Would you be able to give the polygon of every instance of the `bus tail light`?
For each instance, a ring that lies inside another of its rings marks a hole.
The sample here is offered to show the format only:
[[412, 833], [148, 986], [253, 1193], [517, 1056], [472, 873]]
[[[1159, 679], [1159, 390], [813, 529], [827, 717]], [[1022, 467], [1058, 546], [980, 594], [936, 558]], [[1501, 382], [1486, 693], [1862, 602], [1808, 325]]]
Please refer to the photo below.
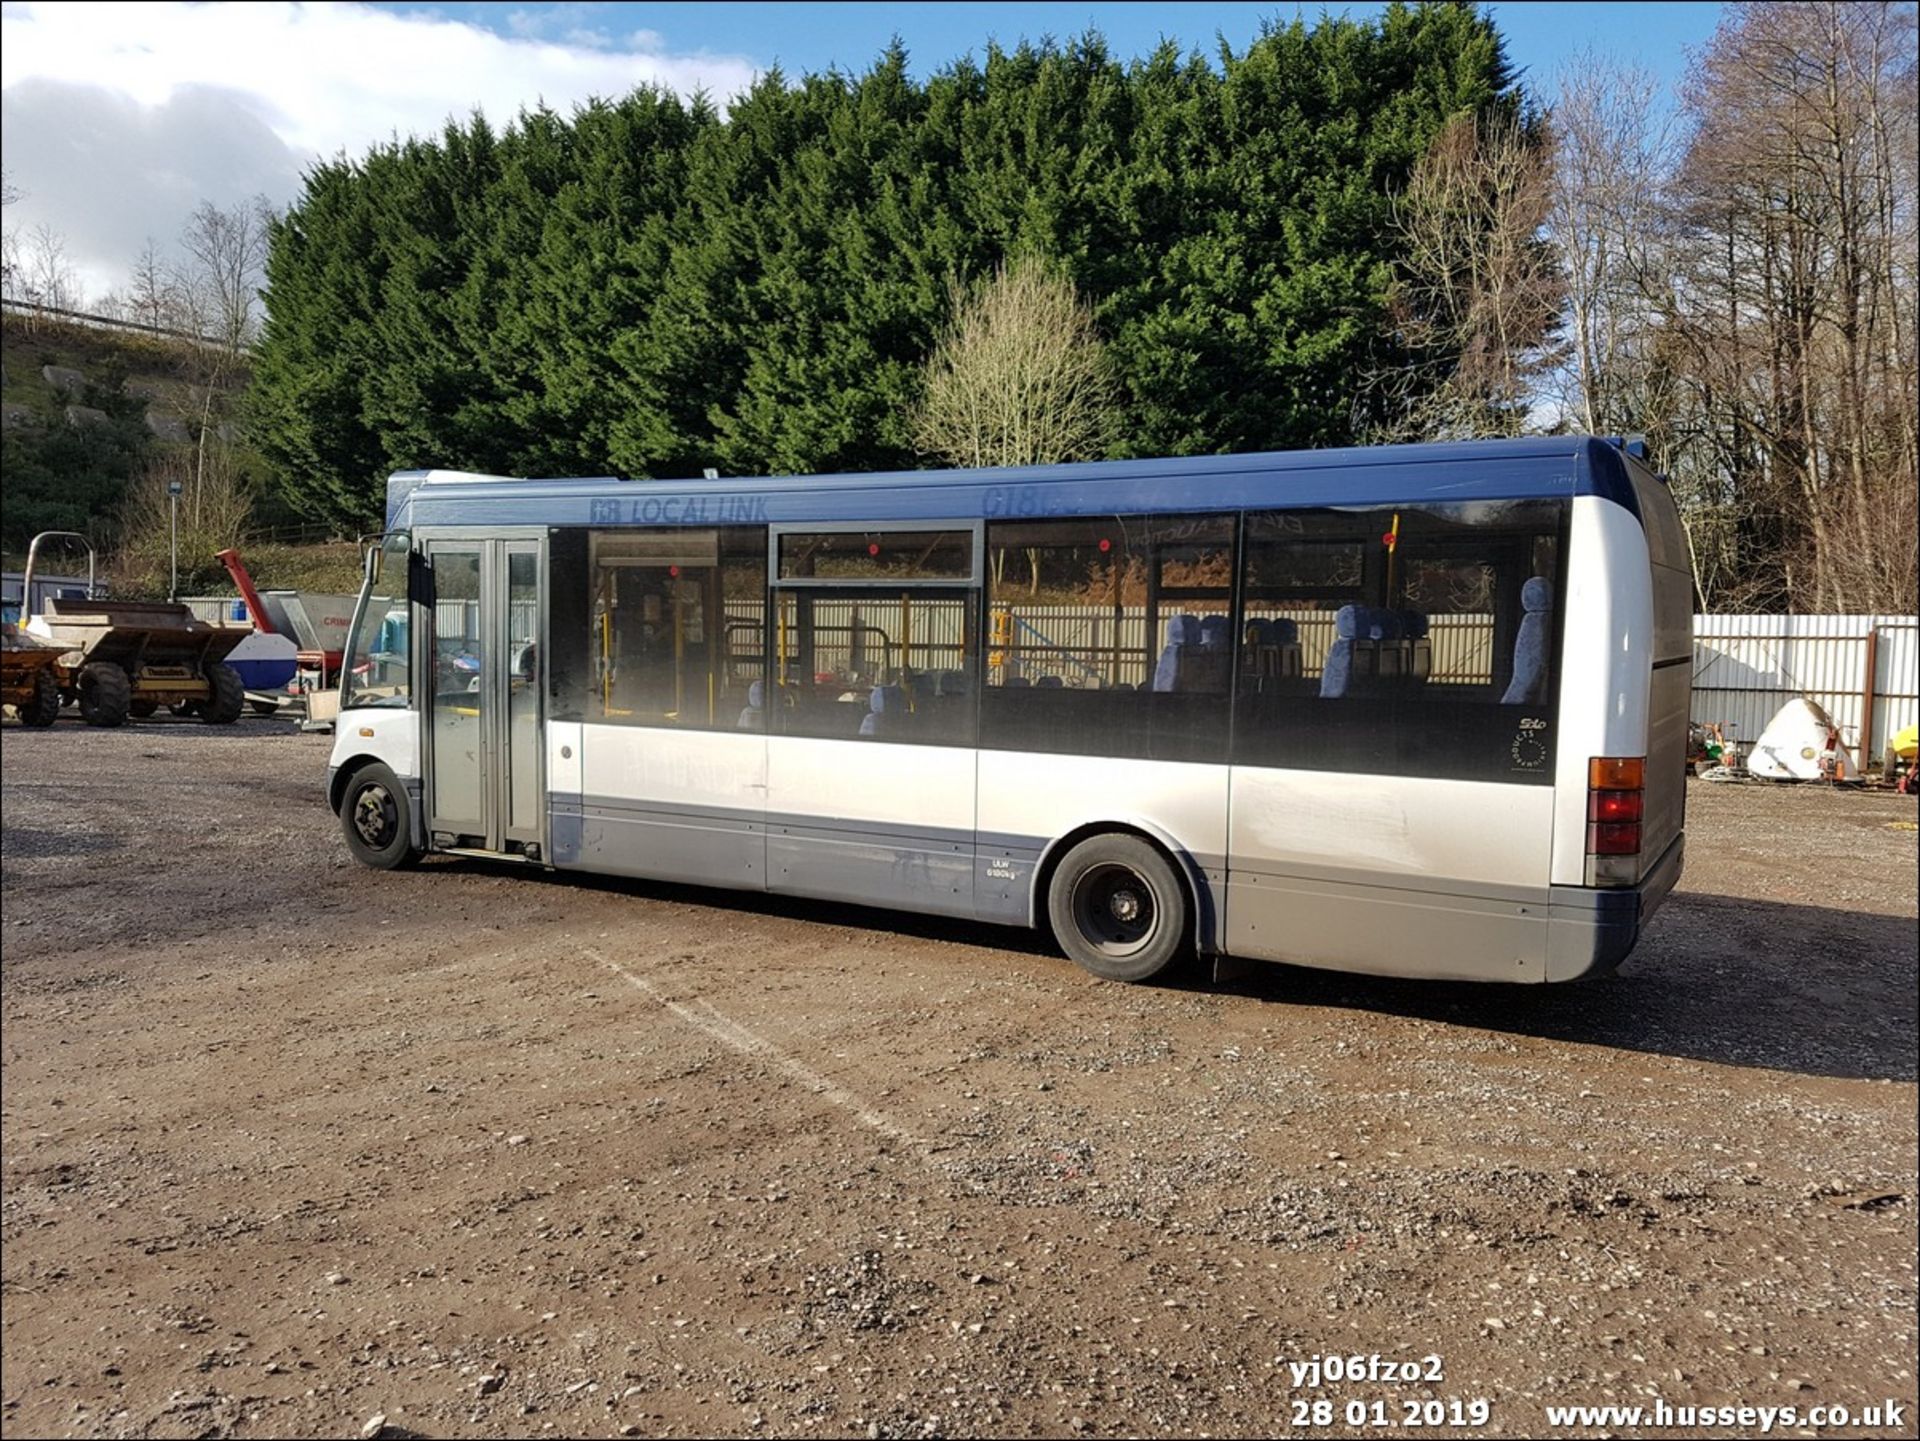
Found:
[[1638, 821], [1642, 819], [1644, 794], [1640, 791], [1610, 790], [1590, 791], [1588, 820], [1592, 822], [1614, 824]]
[[1587, 818], [1587, 868], [1589, 885], [1630, 885], [1638, 879], [1644, 809], [1645, 758], [1641, 757], [1601, 757], [1590, 760]]

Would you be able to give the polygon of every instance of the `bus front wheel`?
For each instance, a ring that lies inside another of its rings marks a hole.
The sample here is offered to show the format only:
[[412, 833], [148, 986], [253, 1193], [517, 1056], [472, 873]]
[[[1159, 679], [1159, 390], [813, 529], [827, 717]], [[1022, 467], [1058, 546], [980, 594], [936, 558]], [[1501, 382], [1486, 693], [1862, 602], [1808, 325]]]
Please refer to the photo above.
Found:
[[407, 866], [419, 857], [411, 835], [408, 803], [405, 789], [389, 768], [376, 762], [357, 771], [344, 789], [339, 815], [346, 843], [356, 859], [372, 868], [386, 870]]
[[1136, 836], [1112, 833], [1093, 836], [1073, 847], [1053, 872], [1048, 897], [1049, 914], [1055, 938], [1070, 958], [1097, 977], [1124, 982], [1145, 981], [1163, 970], [1178, 956], [1189, 929], [1188, 898], [1173, 867], [1159, 850]]

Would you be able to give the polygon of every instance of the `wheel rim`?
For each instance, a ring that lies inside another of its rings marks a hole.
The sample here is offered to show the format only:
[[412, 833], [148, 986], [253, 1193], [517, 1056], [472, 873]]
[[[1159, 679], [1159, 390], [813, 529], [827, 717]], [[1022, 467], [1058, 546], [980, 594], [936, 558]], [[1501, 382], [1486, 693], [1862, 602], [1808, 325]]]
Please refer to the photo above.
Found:
[[359, 792], [354, 802], [352, 813], [352, 823], [357, 834], [370, 847], [376, 850], [383, 849], [391, 843], [397, 833], [398, 811], [388, 790], [378, 783], [371, 783]]
[[1126, 957], [1146, 947], [1158, 929], [1160, 908], [1152, 885], [1128, 866], [1109, 863], [1092, 867], [1076, 881], [1072, 895], [1072, 915], [1081, 937], [1106, 957]]

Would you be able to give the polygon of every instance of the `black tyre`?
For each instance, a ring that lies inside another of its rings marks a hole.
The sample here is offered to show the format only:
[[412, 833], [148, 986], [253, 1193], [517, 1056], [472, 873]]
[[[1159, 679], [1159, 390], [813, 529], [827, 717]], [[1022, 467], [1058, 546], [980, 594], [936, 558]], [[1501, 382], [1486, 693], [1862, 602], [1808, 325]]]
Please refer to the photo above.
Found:
[[109, 662], [92, 662], [83, 667], [78, 678], [79, 707], [83, 718], [88, 725], [106, 728], [118, 727], [128, 719], [131, 703], [131, 683], [127, 673], [118, 666]]
[[242, 678], [234, 668], [224, 663], [215, 663], [207, 668], [209, 695], [202, 705], [201, 716], [207, 724], [224, 725], [237, 721], [246, 709], [246, 696]]
[[356, 771], [343, 790], [339, 814], [347, 845], [357, 860], [372, 868], [386, 870], [410, 865], [419, 855], [410, 833], [409, 809], [405, 790], [389, 768], [376, 762]]
[[1082, 841], [1063, 858], [1053, 874], [1048, 897], [1049, 916], [1056, 939], [1068, 956], [1094, 975], [1114, 981], [1139, 982], [1158, 974], [1181, 954], [1189, 932], [1189, 908], [1185, 889], [1165, 855], [1142, 839], [1126, 834], [1103, 834]]
[[150, 699], [140, 699], [136, 698], [130, 702], [129, 711], [131, 716], [136, 719], [145, 719], [154, 715], [158, 709], [158, 703]]
[[279, 706], [277, 702], [250, 698], [248, 703], [255, 715], [266, 717], [270, 717], [279, 713]]
[[62, 699], [58, 684], [49, 670], [43, 669], [35, 674], [32, 697], [28, 702], [17, 707], [18, 716], [23, 725], [35, 728], [50, 727], [57, 719], [62, 706]]

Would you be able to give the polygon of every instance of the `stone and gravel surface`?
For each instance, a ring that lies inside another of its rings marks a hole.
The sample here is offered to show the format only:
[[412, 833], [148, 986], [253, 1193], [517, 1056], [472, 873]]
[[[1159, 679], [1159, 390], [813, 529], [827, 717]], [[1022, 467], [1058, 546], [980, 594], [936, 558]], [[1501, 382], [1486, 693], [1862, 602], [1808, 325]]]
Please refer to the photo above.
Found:
[[[1087, 979], [1037, 936], [939, 920], [444, 861], [385, 876], [352, 865], [318, 794], [329, 741], [252, 719], [227, 729], [161, 721], [114, 731], [5, 729], [0, 875], [4, 1069], [0, 1431], [9, 1436], [1361, 1435], [1408, 1429], [1345, 1425], [1348, 1402], [1445, 1402], [1431, 1434], [1540, 1435], [1558, 1403], [1908, 1406], [1904, 1423], [1823, 1435], [1912, 1435], [1916, 1384], [1916, 804], [1907, 797], [1693, 783], [1687, 878], [1619, 977], [1532, 991], [1391, 982], [1271, 967], [1240, 980], [1126, 988]], [[1443, 1358], [1441, 1380], [1297, 1383], [1291, 1361], [1347, 1354]], [[1478, 1428], [1446, 1409], [1480, 1400], [1491, 1414]], [[1752, 1434], [1738, 1425], [1658, 1434]]]

